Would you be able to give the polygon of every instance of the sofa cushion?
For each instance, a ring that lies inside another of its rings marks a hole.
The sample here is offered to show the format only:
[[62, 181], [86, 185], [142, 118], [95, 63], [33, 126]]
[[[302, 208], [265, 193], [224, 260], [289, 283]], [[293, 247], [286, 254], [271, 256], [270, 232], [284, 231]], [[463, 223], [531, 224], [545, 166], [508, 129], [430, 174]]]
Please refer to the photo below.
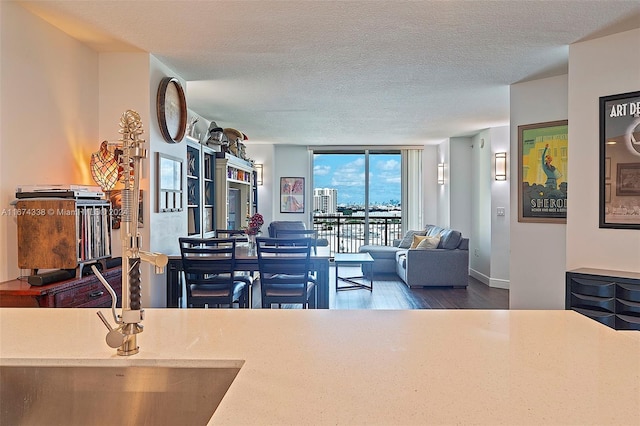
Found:
[[269, 237], [273, 238], [277, 236], [277, 232], [282, 229], [289, 230], [305, 230], [306, 228], [304, 222], [300, 221], [272, 221], [268, 228]]
[[396, 253], [396, 262], [404, 269], [406, 269], [406, 250], [403, 250]]
[[421, 241], [428, 237], [425, 235], [420, 235], [414, 234], [413, 237], [411, 246], [408, 248], [412, 249], [416, 248]]
[[433, 237], [425, 236], [417, 245], [415, 248], [420, 250], [433, 249], [437, 248], [439, 244], [441, 238], [437, 236]]
[[440, 242], [438, 248], [453, 250], [457, 248], [460, 243], [462, 236], [461, 232], [454, 230], [448, 229], [444, 229], [440, 234]]
[[461, 250], [469, 250], [469, 239], [467, 238], [461, 238], [460, 244], [458, 245], [458, 249]]
[[359, 253], [369, 253], [374, 260], [379, 259], [395, 259], [396, 252], [399, 250], [398, 247], [389, 246], [373, 245], [364, 245], [359, 248]]
[[434, 225], [426, 225], [425, 230], [427, 236], [436, 236], [442, 233], [445, 229], [441, 227]]
[[407, 249], [410, 248], [413, 242], [413, 237], [414, 235], [418, 235], [422, 236], [426, 235], [426, 231], [422, 230], [410, 230], [405, 233], [405, 234], [398, 247], [399, 248]]

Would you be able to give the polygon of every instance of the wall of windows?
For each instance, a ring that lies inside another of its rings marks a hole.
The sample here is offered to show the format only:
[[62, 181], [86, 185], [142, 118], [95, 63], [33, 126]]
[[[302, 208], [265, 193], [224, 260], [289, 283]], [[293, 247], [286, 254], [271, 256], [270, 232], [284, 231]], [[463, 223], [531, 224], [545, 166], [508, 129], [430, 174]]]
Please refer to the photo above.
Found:
[[330, 241], [332, 252], [357, 252], [360, 246], [366, 244], [376, 244], [391, 245], [394, 239], [402, 236], [402, 156], [400, 150], [360, 150], [314, 150], [313, 161], [313, 190], [314, 226], [322, 236]]

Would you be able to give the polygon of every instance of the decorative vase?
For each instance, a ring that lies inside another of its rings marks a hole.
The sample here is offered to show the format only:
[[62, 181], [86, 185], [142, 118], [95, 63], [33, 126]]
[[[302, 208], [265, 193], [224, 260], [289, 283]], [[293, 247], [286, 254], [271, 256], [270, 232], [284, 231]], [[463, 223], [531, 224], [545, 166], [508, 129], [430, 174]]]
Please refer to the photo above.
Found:
[[253, 256], [257, 254], [256, 243], [256, 235], [254, 234], [249, 234], [248, 237], [248, 254]]

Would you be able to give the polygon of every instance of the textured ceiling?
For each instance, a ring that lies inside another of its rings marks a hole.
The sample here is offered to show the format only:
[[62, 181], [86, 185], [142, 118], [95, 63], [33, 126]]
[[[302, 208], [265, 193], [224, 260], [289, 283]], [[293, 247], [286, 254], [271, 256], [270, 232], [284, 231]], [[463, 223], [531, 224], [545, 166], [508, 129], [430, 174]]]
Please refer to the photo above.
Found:
[[[435, 144], [449, 137], [471, 135], [489, 127], [509, 124], [509, 84], [522, 81], [567, 73], [568, 45], [574, 42], [640, 27], [640, 1], [519, 1], [260, 1], [25, 1], [22, 5], [99, 51], [143, 51], [151, 53], [186, 80], [189, 108], [224, 127], [234, 127], [246, 133], [251, 141], [310, 145], [381, 144]], [[639, 44], [630, 47], [630, 54], [640, 54]]]

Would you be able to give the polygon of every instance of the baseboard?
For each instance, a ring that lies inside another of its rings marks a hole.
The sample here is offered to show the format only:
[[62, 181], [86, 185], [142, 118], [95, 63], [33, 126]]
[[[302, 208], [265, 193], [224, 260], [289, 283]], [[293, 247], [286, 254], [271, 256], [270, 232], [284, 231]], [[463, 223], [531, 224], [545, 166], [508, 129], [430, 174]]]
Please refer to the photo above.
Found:
[[508, 290], [509, 288], [510, 282], [509, 280], [499, 279], [492, 278], [491, 280], [490, 278], [490, 282], [489, 286], [493, 288], [507, 289]]
[[490, 287], [490, 278], [487, 276], [475, 270], [470, 268], [469, 271], [469, 275], [474, 278], [486, 285]]
[[510, 284], [509, 280], [505, 280], [501, 279], [491, 278], [477, 271], [470, 268], [469, 271], [469, 275], [474, 278], [486, 285], [493, 288], [508, 289]]

